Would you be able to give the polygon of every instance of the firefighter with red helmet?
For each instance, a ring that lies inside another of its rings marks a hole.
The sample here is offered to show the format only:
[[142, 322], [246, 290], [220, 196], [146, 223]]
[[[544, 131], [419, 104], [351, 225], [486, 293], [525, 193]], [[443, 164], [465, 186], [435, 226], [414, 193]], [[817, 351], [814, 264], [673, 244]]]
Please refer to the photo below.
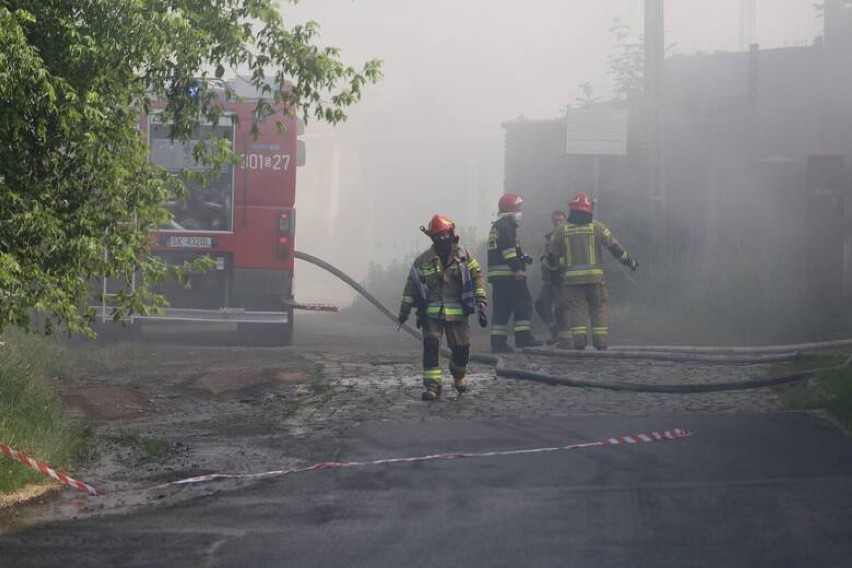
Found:
[[[606, 349], [608, 334], [606, 304], [608, 296], [604, 276], [601, 251], [604, 246], [623, 264], [635, 271], [640, 264], [628, 254], [605, 225], [593, 219], [593, 201], [586, 193], [578, 193], [570, 201], [567, 221], [552, 241], [553, 252], [559, 261], [562, 272], [562, 307], [567, 312], [565, 319], [568, 323], [560, 333], [559, 348], [585, 349], [590, 331], [593, 346], [600, 351]], [[591, 318], [591, 330], [588, 324]]]
[[532, 262], [531, 257], [524, 255], [517, 234], [517, 230], [521, 217], [522, 198], [515, 193], [506, 193], [499, 198], [498, 205], [499, 217], [491, 226], [487, 244], [488, 262], [488, 280], [493, 286], [493, 302], [491, 336], [491, 351], [498, 353], [511, 351], [508, 341], [510, 319], [514, 318], [513, 330], [516, 348], [543, 345], [531, 335], [532, 298], [526, 280], [526, 266]]
[[423, 387], [422, 399], [427, 402], [441, 397], [442, 374], [439, 362], [441, 336], [445, 334], [451, 353], [449, 368], [454, 380], [454, 386], [459, 394], [466, 392], [468, 385], [465, 377], [470, 355], [471, 337], [468, 316], [479, 311], [482, 326], [487, 302], [485, 284], [480, 263], [464, 248], [458, 245], [459, 238], [455, 233], [455, 225], [449, 218], [436, 214], [422, 231], [432, 239], [433, 245], [417, 258], [410, 269], [404, 290], [398, 320], [401, 324], [408, 320], [413, 307], [417, 309], [417, 326], [422, 328], [423, 338]]

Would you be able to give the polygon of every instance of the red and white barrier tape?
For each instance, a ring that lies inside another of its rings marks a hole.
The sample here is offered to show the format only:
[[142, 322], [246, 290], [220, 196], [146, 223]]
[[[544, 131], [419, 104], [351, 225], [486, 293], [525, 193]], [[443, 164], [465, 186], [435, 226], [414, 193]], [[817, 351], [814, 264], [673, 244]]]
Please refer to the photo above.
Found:
[[428, 461], [518, 455], [570, 450], [594, 447], [650, 443], [684, 438], [692, 436], [692, 432], [679, 428], [671, 430], [645, 433], [632, 436], [624, 436], [595, 441], [562, 446], [512, 450], [500, 450], [496, 451], [444, 453], [413, 457], [381, 459], [370, 461], [324, 462], [301, 468], [286, 470], [277, 470], [258, 473], [242, 474], [228, 474], [222, 473], [203, 475], [170, 482], [157, 487], [161, 488], [173, 485], [192, 484], [224, 479], [248, 479], [270, 477], [312, 471], [407, 463], [420, 463]]
[[0, 443], [0, 452], [17, 461], [24, 465], [51, 477], [66, 485], [85, 491], [91, 495], [102, 495], [103, 492], [84, 482], [72, 478], [45, 465], [30, 457], [26, 454], [15, 450]]
[[[692, 436], [692, 432], [679, 428], [671, 430], [657, 431], [630, 436], [614, 437], [596, 441], [559, 446], [525, 449], [472, 452], [441, 453], [422, 456], [382, 459], [369, 461], [321, 462], [307, 467], [285, 470], [277, 470], [247, 474], [229, 474], [221, 473], [198, 476], [162, 484], [157, 489], [173, 485], [193, 484], [223, 479], [248, 479], [270, 477], [312, 471], [408, 463], [420, 463], [429, 461], [506, 456], [573, 450], [594, 447], [638, 444], [680, 439]], [[86, 492], [94, 496], [105, 493], [82, 481], [76, 480], [43, 464], [23, 453], [0, 444], [0, 452], [15, 460], [64, 484]]]

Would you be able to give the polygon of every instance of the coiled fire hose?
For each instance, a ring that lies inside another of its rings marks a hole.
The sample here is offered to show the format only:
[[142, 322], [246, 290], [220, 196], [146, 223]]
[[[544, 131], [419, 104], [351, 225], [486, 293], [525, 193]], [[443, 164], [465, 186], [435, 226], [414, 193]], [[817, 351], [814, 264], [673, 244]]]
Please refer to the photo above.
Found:
[[[852, 346], [852, 339], [818, 343], [807, 343], [785, 346], [747, 347], [651, 346], [634, 346], [614, 347], [609, 351], [593, 352], [538, 348], [523, 348], [522, 353], [558, 357], [590, 359], [645, 359], [683, 362], [725, 364], [764, 363], [788, 361], [801, 357], [804, 353], [843, 348]], [[812, 378], [819, 372], [832, 371], [852, 365], [852, 357], [847, 358], [842, 364], [835, 367], [805, 370], [768, 378], [700, 384], [645, 384], [625, 382], [595, 381], [558, 376], [528, 370], [505, 367], [503, 359], [492, 355], [471, 353], [470, 360], [495, 366], [496, 376], [563, 386], [634, 392], [650, 392], [680, 394], [743, 390], [787, 384]], [[308, 262], [329, 272], [350, 286], [393, 322], [397, 323], [397, 315], [348, 275], [327, 262], [301, 251], [295, 251], [295, 258]], [[407, 324], [402, 324], [401, 329], [422, 342], [422, 334]], [[442, 352], [446, 357], [451, 352], [443, 347]]]

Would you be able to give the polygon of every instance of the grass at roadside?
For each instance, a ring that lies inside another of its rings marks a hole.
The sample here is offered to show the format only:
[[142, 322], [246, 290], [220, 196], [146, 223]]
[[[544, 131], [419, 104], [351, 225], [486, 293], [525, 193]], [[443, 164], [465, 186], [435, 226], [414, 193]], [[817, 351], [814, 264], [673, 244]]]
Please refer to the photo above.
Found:
[[132, 428], [120, 428], [118, 432], [111, 437], [111, 441], [119, 445], [133, 449], [141, 452], [141, 457], [142, 461], [161, 459], [169, 453], [171, 445], [167, 439], [159, 437], [145, 436], [142, 435]]
[[852, 431], [852, 365], [840, 367], [846, 359], [842, 357], [821, 357], [810, 358], [795, 365], [796, 370], [815, 368], [821, 369], [814, 379], [789, 385], [779, 389], [783, 401], [786, 407], [793, 410], [802, 410], [825, 409], [835, 417], [848, 431]]
[[[0, 348], [0, 442], [62, 471], [66, 471], [88, 457], [92, 432], [89, 426], [73, 421], [66, 413], [57, 389], [58, 378], [68, 371], [67, 364], [68, 358], [64, 348], [56, 340], [14, 332], [7, 332], [0, 339], [3, 344]], [[45, 482], [48, 478], [0, 454], [0, 493], [9, 493], [29, 484]]]

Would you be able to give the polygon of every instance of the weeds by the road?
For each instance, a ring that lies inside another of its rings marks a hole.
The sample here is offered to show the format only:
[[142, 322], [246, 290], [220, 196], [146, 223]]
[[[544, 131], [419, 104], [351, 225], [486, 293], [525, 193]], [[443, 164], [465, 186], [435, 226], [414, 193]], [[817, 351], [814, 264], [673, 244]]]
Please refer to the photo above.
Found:
[[[25, 453], [55, 468], [66, 469], [88, 457], [92, 429], [87, 425], [73, 421], [66, 413], [56, 387], [58, 379], [68, 371], [65, 349], [54, 339], [14, 332], [8, 332], [3, 335], [3, 344], [0, 348], [0, 442]], [[0, 493], [12, 492], [31, 483], [39, 483], [47, 480], [44, 476], [0, 454]]]
[[142, 451], [144, 460], [157, 460], [167, 455], [171, 447], [171, 445], [167, 439], [158, 437], [143, 436], [133, 429], [121, 427], [115, 435], [111, 436], [111, 441], [119, 445]]
[[852, 365], [841, 367], [845, 358], [831, 357], [811, 358], [796, 364], [797, 370], [808, 368], [817, 368], [822, 369], [813, 380], [789, 385], [780, 389], [781, 396], [787, 408], [794, 410], [802, 410], [825, 409], [841, 422], [848, 431], [852, 431]]
[[316, 363], [311, 376], [311, 386], [314, 396], [318, 397], [321, 403], [327, 403], [333, 396], [333, 386], [326, 381], [324, 374], [324, 365], [320, 363]]
[[98, 345], [98, 349], [79, 349], [75, 351], [73, 359], [75, 370], [81, 373], [95, 375], [108, 374], [127, 369], [137, 368], [143, 360], [143, 356], [139, 344], [132, 341], [106, 345]]

